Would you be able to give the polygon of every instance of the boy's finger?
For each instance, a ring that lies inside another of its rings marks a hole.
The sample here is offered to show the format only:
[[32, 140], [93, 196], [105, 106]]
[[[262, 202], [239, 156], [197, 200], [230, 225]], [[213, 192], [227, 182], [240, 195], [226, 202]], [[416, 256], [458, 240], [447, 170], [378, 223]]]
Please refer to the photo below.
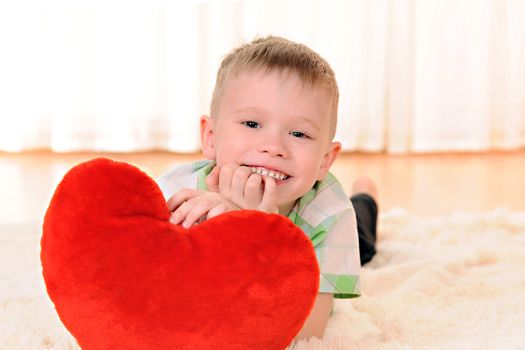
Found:
[[178, 224], [182, 222], [186, 217], [187, 213], [192, 209], [193, 203], [190, 202], [192, 201], [188, 201], [183, 203], [175, 210], [174, 210], [169, 219], [169, 222], [173, 224]]
[[230, 198], [230, 194], [232, 178], [234, 171], [234, 166], [233, 164], [229, 164], [224, 166], [220, 169], [219, 180], [219, 193], [224, 197], [229, 199]]
[[214, 207], [209, 211], [207, 215], [207, 219], [209, 219], [219, 215], [225, 213], [227, 209], [225, 205], [223, 204], [218, 204], [218, 205]]
[[245, 185], [244, 192], [244, 200], [247, 207], [252, 208], [257, 208], [260, 204], [262, 199], [263, 191], [263, 186], [262, 184], [263, 180], [261, 175], [257, 174], [251, 174], [248, 178]]
[[191, 202], [191, 207], [186, 213], [185, 217], [182, 221], [182, 226], [187, 229], [197, 222], [198, 222], [200, 218], [205, 216], [211, 208], [211, 203], [207, 200], [197, 200]]
[[239, 166], [234, 172], [232, 178], [230, 194], [230, 200], [246, 209], [246, 205], [245, 196], [245, 189], [248, 178], [252, 175], [251, 169], [245, 166]]
[[276, 203], [277, 197], [276, 184], [273, 178], [267, 176], [263, 176], [264, 186], [264, 190], [260, 206], [260, 210], [268, 212], [276, 212], [277, 208]]
[[215, 192], [219, 192], [219, 181], [220, 167], [216, 165], [207, 177], [206, 176], [205, 183], [208, 188], [208, 191]]
[[174, 211], [175, 210], [181, 205], [185, 202], [191, 199], [203, 194], [203, 191], [192, 189], [184, 189], [179, 191], [169, 198], [167, 202], [167, 205], [170, 211]]

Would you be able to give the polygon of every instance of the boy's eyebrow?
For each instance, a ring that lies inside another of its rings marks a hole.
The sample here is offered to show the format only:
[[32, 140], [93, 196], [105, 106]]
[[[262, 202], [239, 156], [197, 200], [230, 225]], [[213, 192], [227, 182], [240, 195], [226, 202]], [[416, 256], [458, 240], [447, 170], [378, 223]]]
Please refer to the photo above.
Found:
[[306, 122], [312, 126], [315, 129], [319, 132], [321, 131], [319, 126], [310, 119], [307, 118], [302, 116], [299, 116], [298, 119], [299, 119]]
[[[235, 115], [236, 114], [246, 112], [257, 112], [263, 115], [267, 114], [267, 112], [264, 108], [254, 107], [249, 106], [247, 107], [241, 108], [234, 110]], [[310, 119], [306, 117], [300, 115], [296, 117], [298, 119], [305, 122], [309, 124], [315, 129], [319, 132], [321, 131], [320, 127]]]

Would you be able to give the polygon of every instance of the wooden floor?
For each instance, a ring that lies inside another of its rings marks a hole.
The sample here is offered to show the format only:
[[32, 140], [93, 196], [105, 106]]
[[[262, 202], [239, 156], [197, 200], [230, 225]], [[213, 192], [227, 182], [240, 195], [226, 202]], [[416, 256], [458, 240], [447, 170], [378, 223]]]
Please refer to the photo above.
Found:
[[[419, 216], [428, 217], [453, 213], [454, 211], [485, 212], [496, 208], [505, 207], [513, 211], [525, 211], [525, 151], [504, 153], [461, 154], [420, 155], [400, 156], [380, 154], [345, 154], [339, 157], [331, 171], [339, 178], [346, 190], [350, 191], [352, 182], [358, 177], [366, 175], [377, 181], [380, 192], [379, 202], [381, 211], [385, 211], [395, 207], [402, 207]], [[169, 167], [179, 163], [200, 159], [200, 154], [188, 155], [177, 155], [166, 153], [114, 154], [54, 154], [47, 152], [31, 152], [19, 154], [0, 154], [0, 222], [14, 222], [30, 220], [41, 220], [54, 189], [66, 171], [77, 163], [96, 157], [102, 156], [131, 163], [141, 168], [153, 177], [157, 176]]]

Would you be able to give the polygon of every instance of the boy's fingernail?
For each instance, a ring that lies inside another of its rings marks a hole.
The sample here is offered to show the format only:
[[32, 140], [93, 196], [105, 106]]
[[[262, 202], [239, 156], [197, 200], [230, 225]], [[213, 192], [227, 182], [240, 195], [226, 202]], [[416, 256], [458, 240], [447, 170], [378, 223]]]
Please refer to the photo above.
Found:
[[182, 224], [183, 227], [186, 228], [186, 229], [190, 227], [190, 225], [189, 221], [184, 221]]

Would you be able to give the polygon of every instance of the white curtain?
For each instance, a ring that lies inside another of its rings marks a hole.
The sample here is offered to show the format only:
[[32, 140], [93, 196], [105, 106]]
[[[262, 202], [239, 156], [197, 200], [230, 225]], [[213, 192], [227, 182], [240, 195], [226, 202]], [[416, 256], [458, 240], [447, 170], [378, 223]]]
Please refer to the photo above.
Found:
[[30, 2], [0, 2], [0, 151], [18, 151], [45, 147], [58, 152], [85, 150], [96, 151], [134, 151], [158, 149], [180, 152], [192, 152], [199, 149], [198, 117], [209, 112], [210, 97], [220, 60], [230, 49], [257, 36], [274, 34], [307, 44], [327, 59], [336, 71], [341, 93], [337, 139], [342, 142], [345, 150], [393, 153], [517, 149], [525, 146], [525, 0], [341, 0], [149, 1], [108, 1], [96, 2], [54, 1]]

